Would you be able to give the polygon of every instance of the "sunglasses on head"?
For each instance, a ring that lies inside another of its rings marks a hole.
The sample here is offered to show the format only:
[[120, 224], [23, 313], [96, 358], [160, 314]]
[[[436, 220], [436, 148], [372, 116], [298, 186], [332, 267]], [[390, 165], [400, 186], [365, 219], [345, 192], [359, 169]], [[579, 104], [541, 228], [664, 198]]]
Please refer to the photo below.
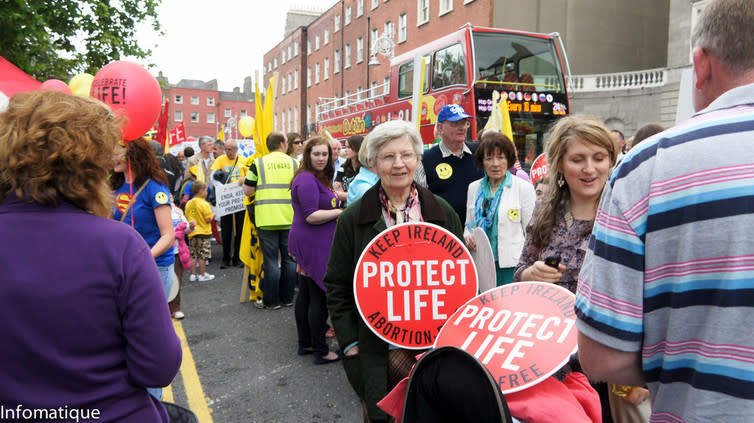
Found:
[[293, 141], [293, 144], [299, 145], [303, 143], [303, 141], [299, 140], [297, 141]]

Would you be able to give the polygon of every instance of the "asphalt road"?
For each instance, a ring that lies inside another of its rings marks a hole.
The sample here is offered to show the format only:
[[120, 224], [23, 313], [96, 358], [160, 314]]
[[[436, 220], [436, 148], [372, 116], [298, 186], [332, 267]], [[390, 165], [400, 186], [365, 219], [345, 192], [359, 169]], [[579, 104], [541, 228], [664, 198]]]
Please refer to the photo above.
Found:
[[[184, 362], [180, 372], [166, 393], [167, 399], [186, 407], [195, 412], [202, 423], [218, 422], [362, 422], [362, 415], [358, 399], [348, 384], [341, 362], [324, 365], [314, 365], [312, 356], [298, 356], [294, 307], [284, 307], [278, 310], [257, 310], [250, 301], [242, 305], [239, 300], [243, 268], [219, 269], [222, 253], [221, 247], [213, 242], [212, 252], [214, 259], [206, 270], [217, 277], [211, 282], [188, 282], [188, 273], [184, 275], [181, 293], [181, 308], [186, 317], [176, 325], [177, 333], [184, 338]], [[337, 348], [335, 341], [331, 339], [331, 349]]]

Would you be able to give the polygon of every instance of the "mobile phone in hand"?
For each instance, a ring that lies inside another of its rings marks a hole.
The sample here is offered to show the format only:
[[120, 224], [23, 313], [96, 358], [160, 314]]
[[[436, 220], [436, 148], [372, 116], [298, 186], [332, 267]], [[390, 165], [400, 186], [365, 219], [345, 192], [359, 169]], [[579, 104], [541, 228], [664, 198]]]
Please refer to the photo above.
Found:
[[561, 257], [560, 256], [556, 254], [557, 255], [552, 255], [547, 257], [544, 261], [545, 264], [557, 270], [561, 261]]

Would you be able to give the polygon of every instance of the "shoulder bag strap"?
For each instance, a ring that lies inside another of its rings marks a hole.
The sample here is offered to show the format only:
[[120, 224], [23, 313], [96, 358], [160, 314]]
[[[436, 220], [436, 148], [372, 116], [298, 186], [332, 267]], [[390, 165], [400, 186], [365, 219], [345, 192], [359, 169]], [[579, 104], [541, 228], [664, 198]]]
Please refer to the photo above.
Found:
[[128, 212], [132, 206], [135, 202], [140, 193], [142, 192], [147, 185], [151, 179], [147, 179], [137, 191], [131, 199], [126, 209], [123, 213], [120, 219], [121, 222], [123, 222]]

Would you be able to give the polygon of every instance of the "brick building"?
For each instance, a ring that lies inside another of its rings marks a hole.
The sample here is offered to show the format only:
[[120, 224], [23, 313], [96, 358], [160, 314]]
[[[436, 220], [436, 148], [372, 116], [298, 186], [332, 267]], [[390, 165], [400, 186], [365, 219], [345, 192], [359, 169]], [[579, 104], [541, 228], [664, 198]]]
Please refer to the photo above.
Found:
[[176, 84], [169, 84], [166, 77], [161, 74], [156, 78], [161, 82], [163, 97], [163, 104], [165, 99], [169, 99], [168, 122], [168, 130], [172, 129], [183, 120], [187, 136], [192, 136], [196, 138], [206, 135], [215, 138], [219, 132], [221, 125], [225, 126], [228, 134], [233, 138], [242, 138], [235, 131], [233, 122], [245, 116], [255, 116], [254, 94], [251, 90], [251, 78], [247, 77], [244, 82], [243, 90], [236, 88], [232, 92], [218, 91], [217, 80], [205, 81], [183, 79]]
[[[371, 41], [383, 33], [392, 33], [397, 56], [453, 31], [467, 23], [477, 26], [497, 27], [547, 33], [558, 32], [562, 35], [572, 71], [579, 74], [592, 74], [661, 67], [667, 64], [670, 0], [639, 0], [632, 2], [617, 0], [540, 0], [524, 3], [507, 0], [425, 0], [407, 1], [385, 0], [340, 0], [327, 10], [303, 23], [295, 30], [289, 26], [283, 40], [264, 55], [264, 85], [277, 72], [279, 76], [276, 88], [275, 128], [284, 131], [297, 130], [306, 134], [314, 132], [317, 109], [333, 97], [348, 97], [355, 102], [384, 88], [389, 76], [389, 58], [378, 56], [379, 65], [369, 66]], [[295, 79], [295, 69], [299, 69], [299, 88], [292, 88], [287, 76]], [[299, 43], [301, 55], [289, 54], [288, 47]], [[304, 12], [290, 11], [288, 16], [294, 15]]]

